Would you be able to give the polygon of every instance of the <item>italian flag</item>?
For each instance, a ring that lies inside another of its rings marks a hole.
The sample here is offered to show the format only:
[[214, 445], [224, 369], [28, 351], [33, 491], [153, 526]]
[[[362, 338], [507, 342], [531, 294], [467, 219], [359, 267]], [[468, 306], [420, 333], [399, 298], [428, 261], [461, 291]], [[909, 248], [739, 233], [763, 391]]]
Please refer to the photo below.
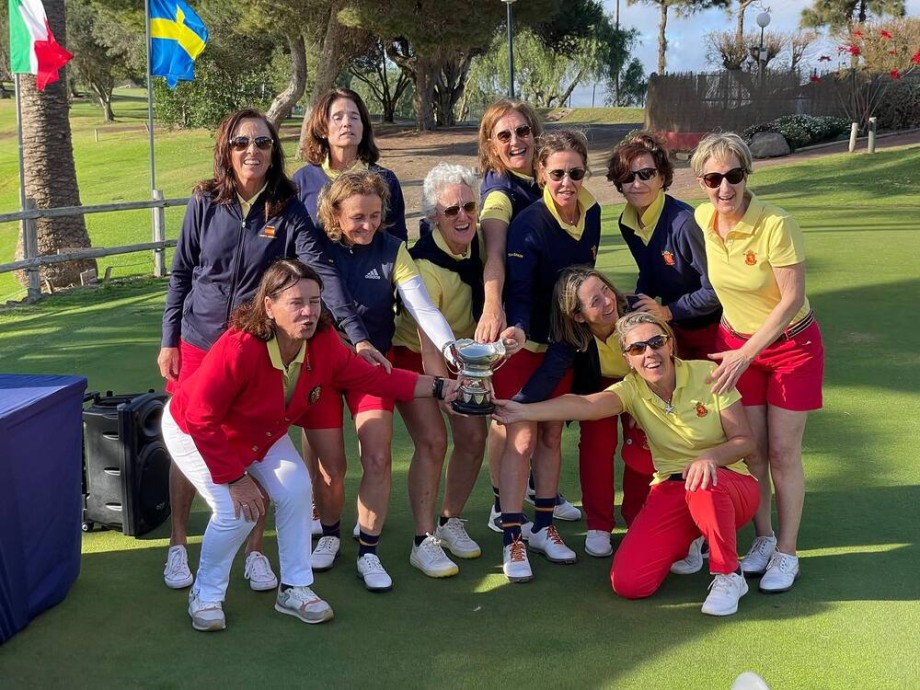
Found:
[[10, 56], [12, 74], [36, 74], [36, 87], [41, 91], [49, 84], [59, 80], [58, 71], [74, 56], [57, 43], [48, 25], [44, 8], [40, 0], [9, 0]]

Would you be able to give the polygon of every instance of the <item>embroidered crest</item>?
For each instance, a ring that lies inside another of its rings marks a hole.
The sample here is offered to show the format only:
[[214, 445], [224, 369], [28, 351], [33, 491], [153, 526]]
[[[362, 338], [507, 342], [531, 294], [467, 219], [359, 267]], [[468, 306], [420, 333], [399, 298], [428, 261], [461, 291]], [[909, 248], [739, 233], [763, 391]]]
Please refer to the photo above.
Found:
[[696, 402], [696, 415], [701, 418], [707, 416], [709, 412], [705, 405], [701, 402]]
[[755, 252], [748, 250], [745, 255], [745, 261], [746, 265], [751, 266], [756, 265], [757, 261]]
[[321, 395], [321, 386], [316, 386], [310, 391], [309, 398], [309, 403], [314, 404], [318, 401]]
[[260, 236], [264, 238], [273, 239], [276, 235], [276, 228], [271, 225], [266, 225], [260, 234]]
[[672, 267], [676, 265], [676, 261], [674, 257], [673, 253], [667, 250], [663, 250], [661, 254], [666, 265]]

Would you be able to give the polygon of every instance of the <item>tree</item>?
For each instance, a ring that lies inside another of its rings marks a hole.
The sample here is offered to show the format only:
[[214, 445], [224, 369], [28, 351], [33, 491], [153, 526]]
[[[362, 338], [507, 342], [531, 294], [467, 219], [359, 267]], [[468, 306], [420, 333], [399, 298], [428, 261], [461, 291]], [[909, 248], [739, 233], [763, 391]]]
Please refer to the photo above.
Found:
[[800, 22], [802, 27], [811, 28], [820, 28], [841, 29], [855, 23], [862, 24], [872, 17], [881, 18], [886, 16], [895, 17], [902, 17], [905, 13], [905, 0], [815, 0], [812, 7], [803, 9]]
[[382, 110], [382, 121], [390, 123], [394, 122], [396, 110], [400, 100], [411, 85], [411, 80], [403, 70], [389, 68], [384, 44], [380, 39], [375, 37], [368, 51], [352, 57], [348, 64], [348, 70], [351, 75], [366, 85], [380, 105]]
[[[34, 76], [20, 75], [23, 121], [23, 148], [26, 196], [34, 200], [38, 209], [81, 205], [73, 155], [66, 79], [62, 69], [61, 80], [49, 85], [41, 92], [36, 89]], [[56, 254], [61, 250], [90, 247], [90, 241], [82, 215], [56, 218], [40, 218], [37, 222], [38, 247], [40, 256]], [[96, 267], [96, 260], [79, 260], [43, 267], [41, 277], [56, 287], [80, 283], [80, 273]], [[61, 44], [67, 46], [64, 0], [43, 0], [49, 28]], [[17, 252], [18, 259], [24, 255], [21, 236]], [[25, 285], [25, 275], [19, 275], [20, 281]]]
[[627, 0], [630, 5], [638, 3], [659, 6], [658, 43], [658, 74], [664, 74], [666, 70], [666, 59], [667, 43], [666, 32], [669, 9], [673, 7], [679, 16], [688, 16], [704, 9], [727, 6], [732, 0]]
[[110, 48], [96, 37], [95, 27], [98, 19], [97, 14], [87, 0], [68, 0], [67, 25], [69, 48], [74, 56], [71, 64], [85, 85], [92, 91], [103, 110], [105, 122], [113, 122], [116, 118], [112, 108], [112, 98], [120, 56], [116, 53], [110, 52]]

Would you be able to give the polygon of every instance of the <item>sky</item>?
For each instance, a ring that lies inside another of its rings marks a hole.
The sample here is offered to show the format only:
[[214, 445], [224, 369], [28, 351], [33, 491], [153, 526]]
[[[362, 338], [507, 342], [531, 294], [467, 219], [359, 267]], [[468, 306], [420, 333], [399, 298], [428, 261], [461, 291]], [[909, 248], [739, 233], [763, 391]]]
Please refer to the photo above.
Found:
[[[706, 60], [705, 35], [712, 31], [734, 31], [735, 19], [723, 10], [708, 10], [689, 17], [680, 17], [671, 9], [668, 16], [667, 34], [668, 42], [667, 62], [669, 70], [682, 71], [708, 71], [714, 69]], [[628, 4], [628, 0], [620, 0], [620, 24], [627, 28], [636, 28], [640, 33], [639, 43], [634, 50], [634, 56], [639, 58], [648, 74], [657, 70], [657, 42], [659, 10], [657, 6], [646, 4]], [[765, 10], [771, 14], [771, 22], [766, 31], [788, 32], [797, 29], [802, 9], [813, 4], [807, 0], [762, 0], [750, 6], [745, 15], [745, 32], [758, 29], [755, 18]], [[817, 65], [815, 61], [822, 53], [836, 56], [836, 47], [825, 39], [822, 43], [813, 44], [806, 56], [812, 59], [806, 64], [809, 68]], [[591, 106], [592, 86], [585, 85], [573, 94], [573, 106]], [[906, 0], [907, 16], [920, 16], [920, 0]], [[618, 0], [603, 0], [605, 8], [612, 18]], [[596, 105], [603, 105], [602, 87], [597, 88]]]

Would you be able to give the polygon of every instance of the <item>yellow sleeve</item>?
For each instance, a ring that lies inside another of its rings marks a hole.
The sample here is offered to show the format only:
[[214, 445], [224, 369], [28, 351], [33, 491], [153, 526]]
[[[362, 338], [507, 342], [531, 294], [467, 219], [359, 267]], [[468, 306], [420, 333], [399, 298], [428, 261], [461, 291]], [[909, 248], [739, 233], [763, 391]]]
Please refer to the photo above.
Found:
[[416, 265], [427, 290], [430, 298], [433, 305], [443, 312], [444, 308], [444, 293], [436, 268], [431, 262], [422, 260], [416, 263]]
[[488, 194], [482, 204], [479, 217], [480, 222], [484, 220], [498, 220], [510, 224], [513, 212], [512, 205], [509, 196], [498, 190], [494, 190]]
[[401, 244], [399, 248], [395, 262], [393, 278], [394, 285], [400, 285], [414, 277], [419, 276], [419, 269], [409, 253], [405, 244]]
[[774, 213], [767, 219], [768, 243], [768, 260], [771, 266], [785, 267], [805, 262], [804, 238], [801, 228], [795, 220], [784, 212]]
[[629, 380], [622, 380], [611, 385], [606, 390], [613, 392], [620, 398], [624, 411], [634, 416], [634, 399], [635, 389]]

